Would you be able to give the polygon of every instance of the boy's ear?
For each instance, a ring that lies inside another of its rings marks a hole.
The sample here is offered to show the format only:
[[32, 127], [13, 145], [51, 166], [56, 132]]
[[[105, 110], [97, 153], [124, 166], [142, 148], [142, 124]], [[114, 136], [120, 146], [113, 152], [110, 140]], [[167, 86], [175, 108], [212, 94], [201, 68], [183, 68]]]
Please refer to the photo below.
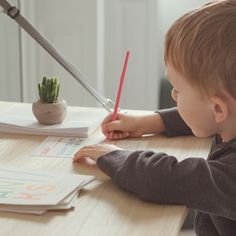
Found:
[[217, 96], [212, 96], [211, 99], [212, 107], [216, 123], [220, 123], [224, 121], [228, 118], [229, 114], [229, 107], [227, 101]]

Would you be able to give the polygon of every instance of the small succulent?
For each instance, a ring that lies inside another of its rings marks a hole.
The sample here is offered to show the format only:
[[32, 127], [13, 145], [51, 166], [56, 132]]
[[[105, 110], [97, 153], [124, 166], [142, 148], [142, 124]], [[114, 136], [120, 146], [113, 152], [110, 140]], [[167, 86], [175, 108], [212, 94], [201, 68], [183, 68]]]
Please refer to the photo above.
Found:
[[60, 87], [60, 83], [58, 78], [54, 77], [49, 78], [45, 77], [44, 76], [41, 85], [39, 82], [38, 87], [38, 89], [40, 100], [43, 103], [56, 103], [58, 100], [58, 96]]

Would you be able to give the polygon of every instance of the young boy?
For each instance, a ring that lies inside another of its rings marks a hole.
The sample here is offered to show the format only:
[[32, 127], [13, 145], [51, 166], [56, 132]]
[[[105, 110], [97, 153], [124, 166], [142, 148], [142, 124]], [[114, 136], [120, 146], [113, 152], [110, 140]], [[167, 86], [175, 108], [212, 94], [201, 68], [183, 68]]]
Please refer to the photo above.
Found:
[[206, 160], [202, 158], [188, 158], [180, 162], [173, 156], [163, 153], [155, 153], [151, 151], [126, 151], [112, 145], [97, 145], [84, 147], [74, 157], [75, 162], [84, 157], [88, 157], [96, 161], [99, 168], [112, 178], [114, 182], [122, 188], [134, 193], [143, 200], [160, 203], [175, 204], [182, 204], [196, 210], [195, 229], [197, 235], [205, 236], [231, 236], [236, 235], [236, 107], [236, 0], [223, 0], [210, 3], [183, 16], [174, 23], [167, 33], [165, 44], [165, 58], [168, 78], [173, 86], [172, 96], [177, 103], [177, 109], [164, 110], [148, 116], [138, 117], [119, 114], [116, 121], [111, 122], [111, 114], [102, 122], [102, 130], [108, 139], [110, 131], [113, 139], [117, 139], [129, 137], [139, 137], [144, 134], [157, 133], [164, 133], [168, 136], [192, 134], [198, 137], [215, 136], [210, 154]]

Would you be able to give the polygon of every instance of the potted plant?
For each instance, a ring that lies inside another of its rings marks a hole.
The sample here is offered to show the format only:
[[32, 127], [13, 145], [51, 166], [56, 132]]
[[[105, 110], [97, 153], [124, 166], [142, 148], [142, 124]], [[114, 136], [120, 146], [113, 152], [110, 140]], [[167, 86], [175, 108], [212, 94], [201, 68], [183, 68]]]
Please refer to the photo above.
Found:
[[64, 119], [66, 115], [67, 109], [67, 104], [65, 100], [59, 98], [60, 83], [58, 78], [54, 77], [51, 78], [43, 77], [42, 83], [38, 85], [38, 91], [40, 99], [32, 104], [32, 111], [39, 123], [48, 125], [61, 123]]

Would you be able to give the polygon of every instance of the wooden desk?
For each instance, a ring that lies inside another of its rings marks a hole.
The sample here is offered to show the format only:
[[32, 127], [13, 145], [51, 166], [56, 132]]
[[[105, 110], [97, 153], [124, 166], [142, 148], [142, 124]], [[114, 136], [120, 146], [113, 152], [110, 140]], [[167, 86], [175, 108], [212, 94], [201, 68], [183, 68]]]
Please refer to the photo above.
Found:
[[[35, 169], [49, 170], [54, 172], [73, 173], [94, 175], [98, 178], [86, 187], [79, 196], [78, 204], [74, 210], [49, 212], [41, 216], [0, 212], [0, 235], [37, 236], [56, 236], [65, 235], [72, 236], [76, 235], [85, 236], [124, 236], [129, 235], [136, 236], [151, 235], [160, 236], [177, 236], [187, 213], [187, 209], [183, 206], [167, 205], [161, 205], [144, 202], [135, 197], [135, 196], [120, 189], [112, 183], [108, 177], [95, 167], [87, 167], [72, 163], [71, 159], [61, 158], [50, 158], [30, 156], [30, 153], [41, 143], [44, 138], [43, 136], [19, 135], [0, 134], [0, 164], [4, 165]], [[161, 136], [143, 137], [142, 139], [150, 141], [148, 148], [158, 151], [165, 151], [176, 156], [181, 160], [189, 156], [205, 156], [209, 153], [210, 139], [199, 139], [192, 137], [168, 138]], [[104, 139], [99, 129], [89, 139]], [[12, 104], [0, 102], [0, 109]], [[134, 111], [132, 112], [142, 114], [142, 111]]]

